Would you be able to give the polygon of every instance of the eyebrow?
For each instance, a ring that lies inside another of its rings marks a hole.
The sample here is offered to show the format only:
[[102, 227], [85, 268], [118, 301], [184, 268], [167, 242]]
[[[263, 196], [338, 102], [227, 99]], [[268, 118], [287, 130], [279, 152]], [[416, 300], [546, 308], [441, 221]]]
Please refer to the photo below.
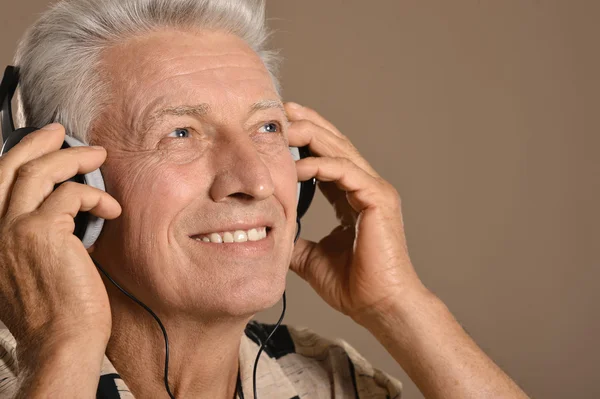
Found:
[[272, 109], [274, 108], [279, 109], [285, 114], [285, 109], [281, 101], [279, 100], [262, 100], [257, 102], [250, 107], [250, 115], [258, 111]]
[[191, 105], [184, 105], [168, 107], [162, 108], [152, 113], [147, 119], [143, 121], [144, 128], [143, 131], [146, 132], [154, 125], [163, 119], [167, 116], [179, 116], [190, 115], [195, 117], [200, 118], [206, 115], [210, 110], [210, 106], [204, 103], [203, 104]]
[[[152, 113], [143, 123], [144, 127], [144, 131], [148, 131], [149, 127], [157, 123], [168, 116], [184, 116], [189, 115], [197, 118], [201, 118], [207, 115], [210, 111], [211, 107], [205, 103], [193, 105], [182, 105], [162, 108]], [[248, 114], [248, 117], [259, 111], [274, 109], [280, 109], [285, 114], [285, 109], [281, 100], [260, 100], [252, 105]]]

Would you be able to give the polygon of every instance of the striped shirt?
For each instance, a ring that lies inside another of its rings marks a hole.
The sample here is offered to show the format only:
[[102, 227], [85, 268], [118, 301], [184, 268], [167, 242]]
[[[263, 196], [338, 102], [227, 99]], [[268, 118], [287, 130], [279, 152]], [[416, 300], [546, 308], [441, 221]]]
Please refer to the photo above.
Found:
[[[400, 382], [381, 371], [373, 368], [356, 350], [343, 340], [328, 340], [307, 329], [281, 326], [273, 336], [261, 357], [257, 373], [257, 394], [260, 399], [323, 399], [327, 398], [370, 399], [400, 399], [402, 386]], [[252, 378], [254, 362], [260, 346], [259, 342], [264, 342], [275, 326], [252, 322], [247, 325], [240, 347], [240, 374], [244, 398], [253, 398]], [[16, 343], [14, 337], [4, 327], [0, 332], [0, 399], [12, 398], [17, 389], [18, 367], [16, 359]], [[105, 355], [98, 386], [96, 399], [130, 399], [135, 398]]]

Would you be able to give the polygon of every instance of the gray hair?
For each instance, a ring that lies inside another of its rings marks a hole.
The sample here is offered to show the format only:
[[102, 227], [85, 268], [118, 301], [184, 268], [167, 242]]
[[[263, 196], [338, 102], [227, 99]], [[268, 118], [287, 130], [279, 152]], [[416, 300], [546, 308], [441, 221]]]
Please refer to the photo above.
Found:
[[278, 54], [265, 48], [270, 33], [265, 24], [265, 0], [63, 0], [51, 7], [27, 32], [19, 44], [14, 62], [20, 69], [20, 88], [17, 100], [17, 126], [41, 126], [57, 121], [65, 126], [68, 134], [88, 144], [91, 126], [102, 111], [102, 104], [107, 101], [107, 84], [101, 77], [99, 69], [102, 51], [131, 37], [163, 28], [219, 30], [234, 34], [244, 40], [261, 58], [271, 76], [278, 91], [277, 69], [279, 62]]

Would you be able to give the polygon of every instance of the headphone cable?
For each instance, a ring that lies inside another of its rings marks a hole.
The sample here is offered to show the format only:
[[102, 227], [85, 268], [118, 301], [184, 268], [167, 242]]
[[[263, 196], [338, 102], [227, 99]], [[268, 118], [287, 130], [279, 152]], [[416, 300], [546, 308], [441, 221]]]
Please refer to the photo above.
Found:
[[[104, 269], [95, 259], [90, 256], [92, 260], [98, 269], [114, 286], [149, 313], [157, 322], [162, 332], [164, 338], [165, 344], [164, 382], [166, 391], [171, 399], [176, 399], [172, 393], [169, 386], [168, 375], [169, 351], [169, 344], [167, 332], [159, 317], [146, 305], [120, 286]], [[256, 384], [258, 363], [262, 353], [266, 348], [270, 340], [280, 326], [284, 318], [286, 310], [286, 293], [284, 290], [283, 297], [283, 307], [281, 315], [277, 323], [263, 344], [259, 342], [260, 348], [256, 357], [253, 370], [253, 389], [254, 399], [258, 399], [257, 392], [257, 388]], [[236, 389], [237, 394], [243, 399], [243, 392], [241, 388], [241, 382], [238, 370], [238, 377]], [[300, 219], [296, 218], [297, 230], [294, 242], [295, 244], [300, 236], [301, 228], [301, 224]]]
[[[262, 353], [267, 347], [268, 343], [279, 327], [280, 327], [286, 312], [287, 302], [286, 297], [286, 293], [284, 290], [283, 297], [283, 307], [281, 315], [277, 323], [267, 338], [264, 343], [261, 343], [259, 338], [255, 336], [259, 343], [260, 347], [257, 356], [255, 360], [253, 372], [253, 389], [254, 399], [258, 399], [257, 392], [257, 383], [256, 385], [258, 362]], [[301, 231], [301, 223], [299, 218], [296, 219], [297, 229], [296, 234], [294, 240], [294, 245], [298, 241]], [[243, 397], [240, 399], [244, 399]]]
[[96, 266], [106, 277], [112, 284], [122, 292], [145, 310], [155, 319], [159, 326], [163, 334], [164, 339], [165, 343], [165, 354], [164, 377], [164, 382], [166, 390], [168, 394], [171, 399], [175, 399], [175, 397], [172, 393], [169, 386], [168, 377], [169, 349], [169, 344], [167, 332], [164, 326], [158, 316], [147, 306], [133, 295], [128, 292], [124, 289], [101, 267], [99, 263], [92, 258], [92, 260]]

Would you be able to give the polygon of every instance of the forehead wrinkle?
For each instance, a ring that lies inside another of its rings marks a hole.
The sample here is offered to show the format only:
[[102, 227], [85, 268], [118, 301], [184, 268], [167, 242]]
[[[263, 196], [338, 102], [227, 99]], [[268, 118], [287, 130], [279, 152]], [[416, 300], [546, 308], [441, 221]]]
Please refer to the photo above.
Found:
[[[157, 111], [153, 111], [163, 103], [165, 103], [165, 96], [160, 96], [153, 101], [139, 114], [137, 124], [139, 129], [133, 129], [144, 133], [148, 131], [152, 125], [160, 121], [166, 116], [175, 116], [192, 115], [200, 118], [206, 116], [211, 110], [210, 105], [205, 103], [194, 105], [183, 105], [166, 107]], [[285, 116], [285, 110], [281, 100], [268, 99], [259, 101], [252, 105], [248, 114], [250, 116], [258, 111], [276, 108], [281, 110]], [[176, 79], [191, 74], [188, 72], [184, 72], [170, 77], [167, 79]], [[207, 68], [203, 71], [209, 71], [212, 69], [223, 69], [221, 68]], [[259, 68], [250, 68], [256, 71], [263, 71]], [[229, 68], [243, 68], [236, 66], [229, 66]]]

